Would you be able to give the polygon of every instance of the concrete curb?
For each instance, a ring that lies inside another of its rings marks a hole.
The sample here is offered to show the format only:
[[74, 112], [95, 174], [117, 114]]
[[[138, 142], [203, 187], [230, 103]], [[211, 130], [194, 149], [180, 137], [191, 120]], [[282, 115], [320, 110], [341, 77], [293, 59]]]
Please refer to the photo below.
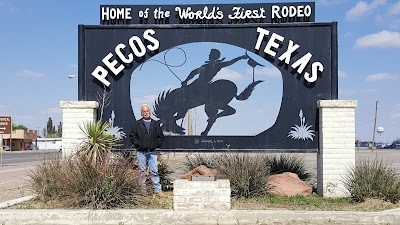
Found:
[[3, 208], [17, 204], [22, 202], [27, 201], [37, 196], [35, 195], [31, 195], [23, 197], [20, 198], [7, 201], [3, 202], [0, 202], [0, 209]]
[[84, 225], [94, 224], [105, 225], [111, 224], [114, 225], [122, 224], [126, 225], [147, 224], [167, 224], [171, 225], [176, 224], [220, 224], [272, 224], [276, 223], [281, 224], [369, 224], [400, 224], [400, 212], [367, 212], [345, 211], [302, 211], [280, 210], [241, 210], [219, 211], [185, 211], [163, 210], [0, 210], [0, 224], [11, 225], [38, 224], [50, 224], [65, 225], [69, 224]]

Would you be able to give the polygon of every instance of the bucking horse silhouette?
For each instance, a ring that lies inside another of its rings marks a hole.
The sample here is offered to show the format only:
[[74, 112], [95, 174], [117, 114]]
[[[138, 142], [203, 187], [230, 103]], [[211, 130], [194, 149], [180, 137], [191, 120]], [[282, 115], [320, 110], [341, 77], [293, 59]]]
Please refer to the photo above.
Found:
[[[200, 135], [207, 136], [211, 128], [218, 118], [235, 114], [236, 110], [229, 105], [233, 98], [242, 101], [248, 99], [251, 95], [256, 85], [264, 81], [261, 80], [255, 81], [253, 73], [253, 82], [248, 85], [238, 96], [237, 93], [237, 86], [232, 81], [223, 79], [212, 81], [212, 80], [222, 68], [229, 66], [243, 59], [249, 59], [248, 64], [254, 67], [258, 64], [246, 54], [228, 61], [224, 61], [226, 58], [220, 59], [220, 51], [216, 49], [211, 49], [209, 56], [209, 61], [206, 61], [204, 65], [192, 71], [185, 80], [181, 83], [182, 87], [175, 89], [161, 92], [155, 102], [153, 109], [153, 114], [160, 119], [163, 131], [170, 132], [177, 134], [185, 134], [183, 126], [177, 125], [176, 121], [185, 117], [188, 110], [205, 104], [205, 112], [208, 117], [206, 129]], [[190, 84], [187, 83], [198, 74], [198, 78]]]

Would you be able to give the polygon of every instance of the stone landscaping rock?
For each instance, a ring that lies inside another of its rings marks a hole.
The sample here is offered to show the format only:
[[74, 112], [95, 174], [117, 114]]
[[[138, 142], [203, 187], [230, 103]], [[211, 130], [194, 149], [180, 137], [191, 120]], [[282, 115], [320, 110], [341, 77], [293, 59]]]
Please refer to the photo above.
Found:
[[186, 174], [181, 177], [181, 179], [189, 179], [189, 181], [191, 181], [191, 177], [196, 175], [200, 175], [215, 176], [216, 174], [216, 170], [214, 170], [210, 169], [203, 165], [202, 165], [198, 167], [197, 167], [191, 171], [190, 171]]
[[312, 188], [307, 185], [304, 181], [300, 180], [297, 174], [289, 172], [285, 172], [285, 173], [273, 175], [270, 176], [268, 184], [272, 187], [271, 192], [271, 193], [281, 197], [284, 196], [294, 196], [299, 195], [310, 196], [312, 192]]

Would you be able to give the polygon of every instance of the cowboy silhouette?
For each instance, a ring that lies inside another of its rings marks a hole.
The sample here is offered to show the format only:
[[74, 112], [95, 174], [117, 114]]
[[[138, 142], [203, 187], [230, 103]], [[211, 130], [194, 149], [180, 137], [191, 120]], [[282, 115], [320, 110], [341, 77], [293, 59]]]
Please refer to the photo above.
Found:
[[199, 74], [199, 77], [191, 84], [190, 85], [194, 90], [199, 89], [201, 90], [208, 87], [212, 80], [222, 68], [227, 67], [233, 64], [242, 59], [245, 59], [250, 58], [246, 55], [244, 55], [233, 59], [229, 61], [224, 61], [225, 58], [221, 59], [222, 60], [219, 59], [221, 54], [219, 50], [215, 49], [211, 49], [209, 56], [209, 61], [206, 61], [205, 64], [198, 68], [192, 71], [188, 76], [182, 83], [182, 87], [188, 85], [188, 81], [192, 79], [196, 74]]
[[[235, 98], [241, 102], [249, 98], [256, 85], [264, 81], [254, 81], [249, 85], [237, 96], [237, 88], [236, 84], [229, 80], [223, 79], [212, 81], [215, 76], [220, 72], [222, 68], [232, 65], [242, 59], [248, 59], [254, 61], [246, 54], [225, 62], [225, 58], [219, 59], [221, 54], [219, 50], [215, 49], [211, 49], [209, 56], [209, 60], [199, 68], [193, 70], [181, 84], [183, 87], [161, 93], [155, 102], [154, 113], [160, 120], [163, 125], [162, 127], [164, 131], [171, 132], [178, 134], [184, 134], [182, 127], [177, 125], [175, 121], [184, 118], [188, 110], [204, 104], [206, 114], [208, 117], [206, 129], [200, 135], [206, 136], [217, 119], [221, 117], [235, 114], [237, 111], [228, 104]], [[198, 78], [190, 84], [187, 83], [198, 74]]]

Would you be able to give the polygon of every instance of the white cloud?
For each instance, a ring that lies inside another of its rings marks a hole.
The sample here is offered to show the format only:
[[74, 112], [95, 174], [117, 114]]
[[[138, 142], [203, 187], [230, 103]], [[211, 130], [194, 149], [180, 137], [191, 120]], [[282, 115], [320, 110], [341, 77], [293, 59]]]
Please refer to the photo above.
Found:
[[400, 29], [400, 19], [392, 19], [388, 25], [389, 28], [394, 29]]
[[20, 71], [19, 70], [16, 74], [16, 76], [21, 77], [33, 77], [37, 78], [44, 77], [45, 75], [44, 73], [36, 72], [29, 70], [25, 70], [27, 69]]
[[77, 69], [78, 69], [78, 65], [76, 64], [70, 64], [68, 65], [70, 68]]
[[377, 89], [363, 89], [359, 92], [364, 93], [376, 93], [377, 91]]
[[385, 48], [400, 47], [400, 33], [398, 32], [392, 32], [384, 30], [383, 31], [378, 33], [367, 35], [361, 38], [357, 39], [355, 44], [355, 48], [365, 48], [374, 47]]
[[315, 2], [320, 4], [326, 6], [338, 5], [343, 4], [349, 1], [350, 0], [320, 0], [317, 2]]
[[0, 11], [3, 10], [7, 11], [9, 13], [18, 13], [20, 10], [12, 5], [12, 3], [3, 1], [0, 1]]
[[62, 114], [62, 108], [58, 107], [52, 107], [48, 109], [47, 112], [49, 114]]
[[396, 114], [392, 114], [391, 117], [394, 118], [400, 118], [400, 113], [394, 113]]
[[348, 74], [346, 72], [342, 71], [339, 70], [338, 73], [338, 77], [344, 78], [348, 77]]
[[47, 116], [51, 117], [50, 115], [58, 114], [62, 114], [62, 108], [58, 107], [51, 107], [45, 110], [41, 111], [41, 114], [46, 115], [47, 113]]
[[161, 90], [163, 91], [167, 91], [171, 90], [171, 91], [177, 88], [178, 87], [176, 87], [172, 85], [167, 85], [169, 86], [162, 87]]
[[147, 104], [152, 105], [155, 101], [155, 99], [159, 96], [155, 95], [149, 95], [145, 96], [141, 98], [135, 98], [134, 97], [133, 102], [141, 105], [143, 104]]
[[223, 68], [222, 68], [220, 72], [215, 76], [213, 80], [224, 79], [233, 81], [234, 80], [238, 80], [242, 78], [242, 75], [239, 73], [235, 71], [229, 69]]
[[374, 74], [370, 75], [365, 78], [365, 81], [369, 82], [373, 82], [385, 80], [397, 80], [399, 76], [397, 75], [386, 73], [377, 73], [379, 74]]
[[375, 0], [368, 4], [368, 3], [364, 1], [360, 1], [352, 8], [346, 13], [346, 20], [354, 21], [357, 20], [361, 19], [362, 17], [367, 15], [371, 13], [374, 9], [382, 5], [384, 5], [386, 4], [386, 0]]
[[8, 108], [4, 105], [0, 105], [0, 110]]
[[345, 38], [351, 37], [354, 35], [350, 32], [346, 32], [343, 36]]
[[[280, 71], [275, 67], [262, 67], [258, 69], [253, 70], [255, 75], [260, 75], [268, 77], [280, 77], [282, 76]], [[253, 71], [252, 69], [248, 69], [246, 72], [251, 75], [252, 75]]]
[[392, 15], [395, 15], [400, 14], [400, 1], [399, 1], [390, 7], [389, 8], [388, 13]]
[[353, 89], [339, 89], [338, 91], [339, 95], [353, 95], [357, 93], [357, 91]]

